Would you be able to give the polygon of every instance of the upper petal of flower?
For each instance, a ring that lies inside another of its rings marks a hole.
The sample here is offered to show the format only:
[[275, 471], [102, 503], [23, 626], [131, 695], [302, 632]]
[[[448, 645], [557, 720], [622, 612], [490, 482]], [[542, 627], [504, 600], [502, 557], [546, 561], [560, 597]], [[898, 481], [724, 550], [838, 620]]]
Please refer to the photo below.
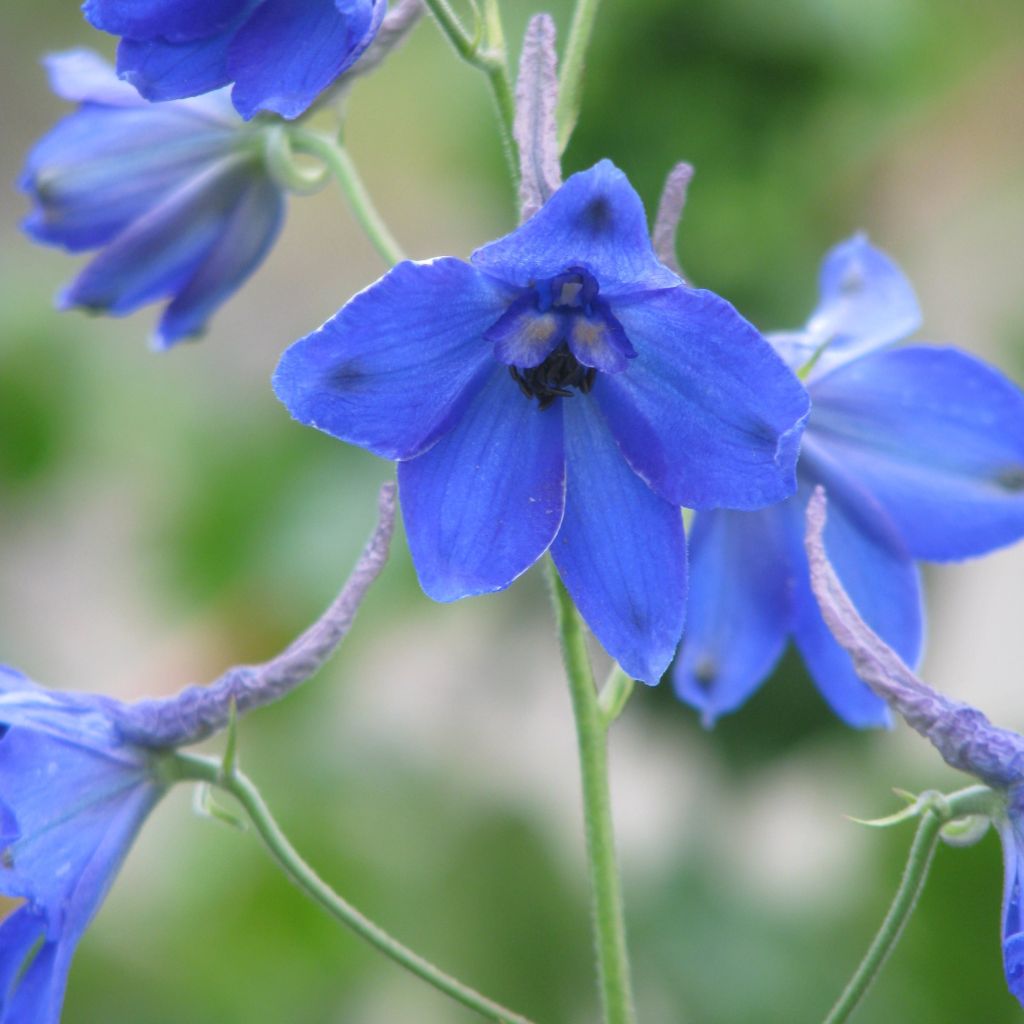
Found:
[[420, 265], [405, 261], [358, 295], [317, 331], [293, 344], [283, 355], [274, 377], [274, 391], [296, 419], [391, 460], [413, 458], [431, 445], [459, 419], [493, 363], [490, 345], [482, 335], [501, 315], [511, 299], [509, 291], [457, 259], [442, 259]]
[[[882, 508], [843, 463], [833, 461], [806, 437], [801, 463], [801, 487], [798, 495], [801, 518], [815, 483], [825, 484], [830, 500], [825, 536], [828, 550], [838, 576], [866, 623], [909, 664], [916, 664], [922, 651], [924, 626], [920, 582], [917, 570], [900, 536]], [[810, 587], [810, 573], [805, 554], [795, 573], [796, 641], [815, 683], [833, 710], [851, 726], [861, 728], [890, 724], [885, 704], [858, 676], [848, 654], [839, 646], [825, 623]]]
[[631, 677], [653, 684], [658, 682], [673, 657], [682, 629], [686, 600], [686, 548], [680, 509], [657, 496], [628, 466], [598, 409], [589, 401], [579, 397], [561, 402], [565, 422], [567, 477], [565, 516], [551, 552], [559, 572], [577, 607], [603, 646]]
[[492, 365], [490, 376], [452, 430], [423, 455], [399, 464], [398, 475], [402, 511], [414, 564], [423, 590], [434, 600], [443, 601], [504, 589], [548, 548], [562, 521], [565, 493], [565, 466], [561, 402], [545, 410], [521, 395], [503, 364]]
[[261, 110], [275, 112], [287, 118], [294, 118], [304, 113], [320, 93], [357, 60], [372, 40], [386, 11], [386, 0], [305, 0], [301, 5], [289, 0], [264, 0], [237, 31], [229, 47], [227, 61], [229, 73], [235, 84], [232, 96], [237, 110], [248, 119]]
[[1024, 537], [1024, 393], [995, 369], [959, 351], [921, 346], [872, 354], [833, 371], [811, 385], [814, 407], [808, 434], [878, 499], [900, 531], [912, 556], [930, 560], [956, 559], [981, 554]]
[[247, 0], [85, 0], [82, 7], [85, 17], [94, 27], [112, 34], [140, 40], [161, 38], [174, 42], [193, 40], [208, 36], [224, 28], [247, 5]]
[[710, 510], [697, 513], [690, 534], [690, 597], [683, 642], [672, 674], [677, 696], [700, 711], [706, 727], [744, 703], [771, 672], [793, 627], [794, 564], [798, 564], [802, 537], [801, 507], [794, 497], [784, 503], [753, 512]]
[[864, 235], [858, 234], [833, 248], [826, 256], [820, 274], [820, 302], [803, 332], [769, 335], [769, 339], [792, 367], [797, 370], [825, 345], [816, 366], [815, 376], [820, 376], [835, 366], [907, 337], [920, 327], [921, 316], [915, 293], [906, 277], [892, 260], [869, 243]]
[[599, 375], [592, 390], [630, 464], [664, 499], [690, 507], [757, 508], [783, 499], [795, 491], [795, 463], [809, 402], [805, 390], [757, 331], [726, 302], [710, 292], [681, 287], [613, 304], [613, 310], [638, 354], [619, 375]]
[[625, 293], [672, 288], [682, 283], [678, 277], [658, 261], [650, 240], [643, 204], [623, 172], [606, 159], [588, 170], [572, 175], [531, 219], [508, 235], [475, 251], [470, 260], [477, 268], [504, 281], [522, 287], [554, 277], [575, 266], [583, 267], [594, 277], [604, 298]]

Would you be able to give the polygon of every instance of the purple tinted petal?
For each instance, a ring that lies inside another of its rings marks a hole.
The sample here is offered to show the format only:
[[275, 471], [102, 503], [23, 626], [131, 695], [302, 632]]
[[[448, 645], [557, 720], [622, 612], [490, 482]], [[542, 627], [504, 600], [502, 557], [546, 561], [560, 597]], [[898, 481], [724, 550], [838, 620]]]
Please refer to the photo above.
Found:
[[10, 1021], [8, 994], [23, 968], [28, 955], [45, 935], [47, 921], [37, 909], [25, 904], [0, 923], [0, 1021]]
[[[864, 621], [911, 667], [919, 659], [923, 642], [923, 613], [919, 575], [901, 539], [881, 507], [847, 473], [848, 466], [837, 467], [806, 440], [801, 463], [801, 488], [798, 496], [801, 513], [805, 509], [814, 483], [823, 483], [829, 496], [829, 516], [825, 531], [825, 543], [836, 572]], [[815, 683], [834, 711], [850, 725], [860, 728], [890, 724], [885, 705], [856, 674], [850, 656], [837, 643], [825, 623], [810, 587], [808, 563], [804, 554], [796, 576], [796, 641]]]
[[538, 404], [522, 396], [504, 366], [497, 366], [455, 427], [425, 454], [399, 465], [398, 474], [402, 511], [414, 564], [425, 593], [439, 602], [504, 589], [547, 549], [561, 524], [564, 504], [565, 472], [561, 402], [541, 412]]
[[304, 113], [320, 93], [357, 60], [371, 41], [386, 11], [384, 0], [338, 3], [333, 0], [305, 0], [301, 5], [289, 0], [264, 0], [234, 35], [228, 53], [228, 68], [235, 85], [232, 96], [237, 110], [248, 119], [260, 110], [275, 112], [287, 118], [294, 118]]
[[67, 100], [81, 103], [88, 102], [121, 107], [141, 106], [144, 102], [132, 87], [119, 79], [113, 67], [96, 53], [85, 48], [46, 55], [44, 61], [51, 88], [58, 95]]
[[812, 385], [814, 408], [809, 434], [868, 489], [886, 509], [915, 557], [932, 560], [958, 559], [984, 553], [1024, 537], [1024, 394], [1002, 374], [972, 357], [952, 349], [913, 347], [869, 355], [834, 371]]
[[620, 322], [611, 313], [606, 303], [599, 299], [594, 303], [591, 312], [580, 310], [568, 319], [568, 346], [572, 353], [582, 365], [610, 373], [620, 373], [626, 368], [629, 360], [636, 357], [636, 353]]
[[552, 278], [575, 266], [584, 267], [597, 281], [603, 296], [674, 287], [680, 283], [679, 278], [659, 262], [651, 246], [643, 204], [623, 173], [607, 159], [588, 170], [572, 175], [531, 219], [510, 234], [475, 251], [470, 260], [476, 267], [509, 283], [525, 288], [540, 280]]
[[201, 333], [213, 312], [250, 276], [263, 260], [276, 239], [283, 219], [284, 199], [279, 188], [267, 178], [255, 178], [225, 218], [219, 236], [190, 280], [176, 295], [163, 314], [154, 340], [155, 348], [166, 349], [181, 339]]
[[802, 535], [801, 505], [795, 499], [757, 512], [718, 510], [697, 513], [690, 535], [690, 592], [686, 626], [679, 655], [672, 672], [677, 696], [699, 710], [706, 726], [741, 706], [770, 674], [793, 627], [794, 552], [799, 552]]
[[638, 354], [621, 374], [599, 374], [593, 390], [629, 463], [664, 499], [691, 507], [757, 508], [788, 497], [795, 490], [795, 463], [809, 400], [803, 388], [761, 336], [726, 302], [708, 291], [681, 287], [613, 305], [613, 310]]
[[1009, 817], [1000, 826], [1004, 863], [1004, 885], [1002, 907], [1002, 947], [1005, 975], [1010, 992], [1024, 1005], [1024, 901], [1024, 891], [1022, 887], [1024, 868], [1024, 822], [1021, 818], [1021, 794], [1019, 785], [1010, 795]]
[[566, 330], [566, 316], [554, 310], [539, 312], [534, 294], [527, 294], [513, 302], [506, 311], [485, 333], [484, 338], [494, 344], [494, 357], [506, 365], [528, 368], [540, 365], [562, 341]]
[[575, 604], [605, 649], [631, 677], [656, 685], [672, 659], [682, 629], [686, 600], [686, 548], [680, 510], [656, 496], [628, 466], [594, 403], [581, 395], [559, 402], [565, 419], [567, 486], [564, 521], [551, 549], [556, 566]]
[[66, 986], [74, 943], [67, 944], [50, 940], [43, 943], [36, 952], [24, 974], [18, 981], [2, 1020], [11, 1024], [58, 1024]]
[[232, 27], [215, 35], [191, 42], [169, 42], [160, 38], [140, 41], [124, 38], [119, 45], [117, 55], [117, 68], [119, 75], [137, 89], [142, 96], [151, 101], [163, 101], [195, 96], [221, 88], [231, 81], [227, 63], [227, 53], [236, 29]]
[[94, 27], [112, 34], [139, 40], [162, 39], [173, 42], [190, 41], [208, 36], [225, 28], [246, 5], [246, 0], [85, 0], [82, 7], [85, 17]]
[[405, 459], [421, 454], [458, 420], [494, 361], [483, 333], [501, 316], [512, 297], [506, 290], [457, 259], [443, 259], [421, 265], [405, 261], [357, 296], [319, 330], [292, 345], [283, 355], [274, 377], [274, 391], [297, 420], [389, 459]]

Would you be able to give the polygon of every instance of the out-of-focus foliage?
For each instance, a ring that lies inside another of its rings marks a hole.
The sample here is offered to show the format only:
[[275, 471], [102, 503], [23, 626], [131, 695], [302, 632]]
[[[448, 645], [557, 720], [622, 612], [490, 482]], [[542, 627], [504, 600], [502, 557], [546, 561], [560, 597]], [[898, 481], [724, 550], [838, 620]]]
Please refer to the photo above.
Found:
[[[160, 356], [145, 351], [149, 313], [120, 322], [52, 312], [49, 300], [76, 260], [33, 247], [15, 231], [24, 201], [9, 187], [0, 202], [0, 654], [48, 685], [108, 690], [122, 697], [165, 691], [271, 653], [327, 601], [363, 542], [386, 464], [291, 423], [268, 389], [280, 350], [327, 317], [382, 270], [336, 194], [292, 201], [282, 243], [200, 342]], [[697, 165], [680, 241], [683, 267], [765, 329], [797, 325], [814, 302], [817, 263], [829, 245], [861, 226], [906, 268], [920, 290], [930, 340], [954, 343], [1021, 372], [1020, 238], [1024, 236], [1024, 147], [1019, 132], [1024, 8], [1015, 0], [963, 5], [952, 0], [604, 2], [595, 38], [579, 130], [566, 155], [567, 173], [608, 155], [624, 168], [652, 208], [665, 173], [680, 158]], [[311, 862], [358, 905], [446, 968], [542, 1022], [588, 1022], [595, 1012], [571, 723], [540, 581], [532, 574], [505, 594], [441, 608], [421, 597], [402, 543], [332, 668], [284, 705], [256, 715], [242, 727], [242, 760]], [[637, 693], [616, 733], [612, 763], [642, 1020], [783, 1024], [821, 1018], [881, 920], [911, 838], [904, 830], [871, 834], [841, 817], [889, 812], [888, 786], [955, 788], [961, 782], [904, 734], [853, 734], [833, 721], [793, 657], [745, 709], [706, 735], [665, 687]], [[68, 993], [66, 1021], [136, 1024], [431, 1024], [473, 1020], [341, 932], [276, 874], [254, 838], [193, 817], [183, 792], [158, 809], [79, 953]], [[413, 255], [463, 254], [515, 223], [485, 84], [424, 24], [387, 65], [352, 90], [347, 137], [383, 212]], [[1020, 1019], [1000, 973], [998, 842], [991, 836], [973, 850], [941, 850], [919, 911], [864, 1011], [865, 1019], [999, 1024]], [[42, 51], [110, 42], [88, 30], [73, 3], [39, 0], [5, 12], [2, 178], [13, 182], [26, 149], [63, 113], [36, 61]], [[938, 590], [929, 669], [934, 683], [955, 659], [953, 598]], [[999, 708], [986, 702], [999, 688], [960, 692], [1010, 727], [1024, 726], [1024, 703], [1007, 668]], [[504, 0], [510, 40], [519, 39], [535, 3]], [[570, 3], [548, 4], [564, 33]]]

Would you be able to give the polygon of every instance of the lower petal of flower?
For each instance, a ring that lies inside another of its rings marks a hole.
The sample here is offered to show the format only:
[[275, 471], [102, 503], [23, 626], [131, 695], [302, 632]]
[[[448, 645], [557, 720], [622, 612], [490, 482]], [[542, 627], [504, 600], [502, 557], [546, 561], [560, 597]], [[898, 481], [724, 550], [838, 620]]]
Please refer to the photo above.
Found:
[[505, 588], [548, 548], [562, 521], [565, 485], [561, 405], [541, 411], [535, 403], [524, 401], [502, 365], [492, 372], [455, 427], [422, 456], [399, 464], [398, 473], [402, 511], [412, 555], [422, 588], [433, 600], [446, 601]]
[[680, 510], [657, 496], [629, 467], [592, 399], [581, 398], [560, 404], [565, 419], [567, 487], [564, 521], [551, 550], [556, 566], [575, 604], [602, 645], [631, 677], [656, 685], [672, 659], [682, 630], [686, 601], [686, 547]]

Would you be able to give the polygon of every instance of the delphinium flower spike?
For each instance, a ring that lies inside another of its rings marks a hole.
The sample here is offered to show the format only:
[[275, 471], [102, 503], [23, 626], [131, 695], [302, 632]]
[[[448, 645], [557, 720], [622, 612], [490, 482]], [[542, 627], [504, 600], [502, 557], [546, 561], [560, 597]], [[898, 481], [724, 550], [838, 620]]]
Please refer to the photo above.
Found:
[[807, 511], [806, 549], [809, 561], [811, 585], [827, 627], [852, 660], [859, 676], [871, 690], [932, 744], [948, 764], [981, 780], [1001, 796], [1001, 808], [997, 823], [1002, 841], [1005, 871], [1002, 916], [1002, 945], [1005, 973], [1010, 991], [1024, 1006], [1024, 776], [1024, 736], [992, 725], [984, 714], [970, 705], [944, 697], [917, 677], [895, 651], [867, 625], [850, 598], [828, 558], [825, 544], [826, 496], [820, 485], [811, 497]]
[[190, 687], [176, 697], [128, 704], [100, 694], [68, 693], [44, 689], [12, 669], [0, 668], [0, 894], [22, 902], [0, 925], [0, 1024], [57, 1024], [71, 960], [81, 936], [98, 909], [144, 820], [171, 784], [165, 768], [166, 755], [227, 725], [234, 707], [243, 712], [280, 698], [315, 672], [342, 640], [367, 589], [385, 564], [394, 518], [394, 490], [389, 484], [381, 492], [379, 522], [350, 579], [320, 620], [279, 656], [262, 665], [232, 669], [208, 689]]
[[50, 56], [46, 63], [54, 92], [80, 106], [56, 125], [30, 152], [20, 183], [35, 204], [23, 227], [34, 240], [76, 252], [99, 251], [61, 295], [59, 305], [122, 316], [152, 302], [168, 299], [152, 341], [160, 350], [202, 333], [211, 314], [256, 270], [278, 235], [286, 199], [266, 160], [267, 126], [247, 126], [241, 121], [223, 92], [188, 100], [156, 104], [145, 101], [94, 53], [79, 50]]
[[274, 376], [275, 391], [296, 419], [399, 463], [398, 480], [409, 543], [422, 587], [435, 600], [446, 601], [505, 588], [549, 549], [570, 594], [605, 649], [635, 678], [656, 683], [673, 655], [681, 631], [686, 591], [686, 551], [679, 506], [755, 508], [783, 499], [795, 489], [794, 463], [807, 407], [806, 392], [769, 345], [727, 302], [707, 291], [688, 288], [653, 252], [642, 202], [620, 170], [607, 160], [570, 177], [518, 230], [475, 251], [468, 263], [451, 258], [400, 264], [285, 353]]
[[803, 374], [813, 403], [797, 466], [798, 493], [784, 503], [752, 513], [721, 510], [696, 514], [691, 537], [691, 599], [684, 639], [673, 674], [678, 695], [702, 711], [706, 724], [742, 705], [768, 675], [791, 635], [819, 689], [834, 711], [854, 727], [888, 724], [886, 704], [865, 686], [825, 626], [810, 590], [802, 539], [804, 510], [815, 484], [828, 488], [832, 507], [827, 540], [838, 573], [864, 619], [911, 665], [921, 653], [923, 626], [920, 582], [914, 560], [949, 561], [980, 555], [1024, 537], [1024, 395], [1016, 385], [985, 363], [956, 349], [925, 346], [890, 347], [915, 330], [921, 318], [914, 293], [898, 266], [859, 235], [832, 249], [821, 268], [821, 302], [803, 331], [767, 336], [790, 366]]
[[200, 95], [233, 84], [231, 98], [237, 111], [248, 120], [261, 110], [292, 118], [300, 116], [346, 69], [351, 68], [373, 41], [386, 12], [386, 0], [206, 0], [156, 0], [140, 4], [137, 0], [84, 0], [83, 13], [94, 27], [121, 37], [117, 59], [117, 72], [149, 100], [162, 101]]

